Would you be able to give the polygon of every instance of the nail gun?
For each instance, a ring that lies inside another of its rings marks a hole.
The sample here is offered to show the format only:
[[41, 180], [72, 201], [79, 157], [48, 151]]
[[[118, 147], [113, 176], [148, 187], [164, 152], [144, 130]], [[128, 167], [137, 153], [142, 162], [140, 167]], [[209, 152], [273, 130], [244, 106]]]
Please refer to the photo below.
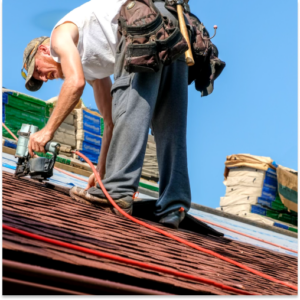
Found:
[[22, 124], [21, 128], [18, 132], [19, 137], [16, 150], [15, 157], [18, 158], [17, 167], [13, 176], [17, 178], [23, 177], [29, 174], [32, 179], [40, 181], [40, 182], [44, 180], [47, 181], [53, 174], [53, 170], [56, 159], [60, 149], [60, 144], [56, 142], [48, 142], [45, 146], [45, 150], [52, 153], [53, 155], [51, 159], [43, 157], [31, 157], [28, 151], [28, 146], [30, 135], [38, 131], [39, 130], [37, 126], [25, 124]]

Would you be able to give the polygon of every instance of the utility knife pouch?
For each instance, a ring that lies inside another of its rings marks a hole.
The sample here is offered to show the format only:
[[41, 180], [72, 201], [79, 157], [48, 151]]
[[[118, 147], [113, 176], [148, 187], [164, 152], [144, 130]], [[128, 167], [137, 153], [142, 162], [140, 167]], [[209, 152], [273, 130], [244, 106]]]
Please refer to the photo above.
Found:
[[125, 63], [124, 67], [126, 71], [130, 73], [135, 72], [155, 72], [159, 70], [159, 59], [157, 53], [157, 46], [155, 42], [149, 42], [145, 44], [128, 44], [126, 50], [125, 59]]
[[119, 33], [125, 36], [126, 40], [126, 45], [124, 67], [127, 72], [157, 72], [159, 69], [160, 62], [166, 65], [170, 64], [174, 61], [188, 49], [187, 43], [178, 28], [167, 18], [162, 16], [151, 0], [129, 0], [122, 6], [119, 17]]

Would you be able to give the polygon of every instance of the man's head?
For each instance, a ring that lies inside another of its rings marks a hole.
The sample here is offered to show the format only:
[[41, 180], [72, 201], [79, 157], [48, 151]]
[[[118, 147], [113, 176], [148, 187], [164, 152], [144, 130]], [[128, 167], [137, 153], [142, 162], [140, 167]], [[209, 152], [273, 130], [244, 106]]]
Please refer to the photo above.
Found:
[[[50, 54], [50, 38], [44, 36], [32, 40], [27, 46], [24, 51], [23, 58], [23, 62], [22, 75], [26, 80], [25, 86], [28, 90], [33, 91], [39, 90], [43, 83], [48, 81], [59, 78], [63, 78], [63, 76], [60, 64], [54, 61], [54, 60]], [[27, 72], [27, 76], [23, 71], [24, 67]]]

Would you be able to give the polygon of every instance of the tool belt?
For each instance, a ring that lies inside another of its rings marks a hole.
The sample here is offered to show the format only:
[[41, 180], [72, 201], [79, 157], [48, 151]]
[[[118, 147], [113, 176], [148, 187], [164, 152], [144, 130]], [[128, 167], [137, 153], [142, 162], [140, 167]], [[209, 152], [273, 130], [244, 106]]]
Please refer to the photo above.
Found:
[[162, 16], [159, 11], [154, 5], [152, 0], [129, 0], [122, 6], [119, 17], [119, 33], [126, 37], [126, 45], [124, 67], [127, 72], [157, 72], [161, 61], [165, 65], [169, 65], [185, 52], [188, 48], [188, 44], [182, 35], [178, 27], [170, 20], [166, 17]]
[[[168, 66], [188, 50], [188, 45], [185, 39], [182, 35], [177, 25], [167, 18], [163, 16], [155, 6], [153, 2], [158, 0], [129, 0], [122, 6], [119, 17], [119, 34], [125, 36], [126, 44], [124, 67], [127, 72], [158, 72], [160, 62]], [[193, 14], [190, 11], [188, 0], [183, 0], [184, 12], [190, 36], [192, 50], [195, 62], [193, 66], [189, 67], [189, 75], [188, 84], [195, 82], [196, 90], [201, 91], [201, 96], [205, 96], [212, 93], [214, 85], [214, 80], [221, 74], [226, 64], [218, 58], [218, 48], [211, 42], [209, 34], [199, 19]], [[177, 0], [165, 0], [165, 7], [172, 13], [177, 15]]]

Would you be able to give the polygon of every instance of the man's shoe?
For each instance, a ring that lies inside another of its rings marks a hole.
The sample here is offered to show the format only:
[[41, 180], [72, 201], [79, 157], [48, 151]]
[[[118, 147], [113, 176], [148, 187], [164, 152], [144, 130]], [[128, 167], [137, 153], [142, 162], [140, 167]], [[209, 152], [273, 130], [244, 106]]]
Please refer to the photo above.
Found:
[[[100, 207], [101, 208], [108, 212], [113, 213], [117, 215], [122, 216], [122, 215], [117, 209], [113, 207], [109, 201], [105, 198], [102, 198], [94, 196], [88, 193], [89, 192], [85, 190], [82, 188], [74, 186], [69, 192], [72, 199], [76, 200], [78, 202], [86, 204], [92, 206]], [[133, 201], [132, 197], [128, 196], [126, 196], [126, 197], [115, 200], [114, 200], [117, 205], [124, 210], [127, 214], [132, 215]]]
[[171, 228], [178, 229], [179, 227], [180, 222], [184, 219], [186, 213], [185, 213], [184, 209], [180, 209], [175, 211], [174, 211], [162, 217], [159, 221], [159, 223]]

